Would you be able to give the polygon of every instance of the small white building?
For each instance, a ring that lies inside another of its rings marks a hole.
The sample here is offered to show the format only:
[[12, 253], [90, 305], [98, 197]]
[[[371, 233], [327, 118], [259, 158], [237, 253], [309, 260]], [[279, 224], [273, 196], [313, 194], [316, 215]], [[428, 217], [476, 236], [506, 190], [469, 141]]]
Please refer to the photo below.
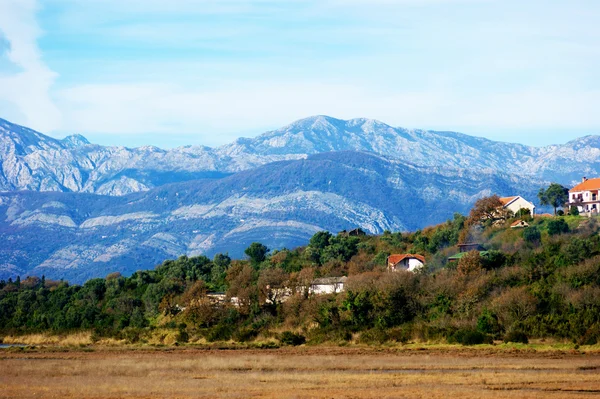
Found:
[[333, 277], [319, 278], [312, 281], [309, 290], [309, 294], [313, 294], [317, 295], [322, 294], [326, 294], [339, 293], [344, 291], [344, 285], [348, 278], [349, 277]]
[[521, 209], [529, 209], [531, 216], [535, 216], [535, 208], [536, 208], [534, 204], [526, 200], [520, 196], [513, 196], [511, 197], [507, 197], [499, 198], [502, 204], [504, 209], [510, 210], [513, 214], [517, 214]]
[[577, 206], [580, 213], [588, 214], [589, 215], [598, 213], [600, 209], [600, 198], [599, 194], [600, 188], [600, 178], [596, 178], [588, 179], [584, 177], [581, 183], [569, 190], [569, 206]]
[[509, 226], [512, 228], [522, 228], [529, 227], [529, 223], [523, 220], [519, 220], [514, 222]]
[[425, 263], [425, 259], [423, 255], [409, 254], [394, 254], [389, 256], [387, 260], [388, 266], [388, 270], [393, 272], [402, 270], [409, 271], [413, 272], [424, 267]]

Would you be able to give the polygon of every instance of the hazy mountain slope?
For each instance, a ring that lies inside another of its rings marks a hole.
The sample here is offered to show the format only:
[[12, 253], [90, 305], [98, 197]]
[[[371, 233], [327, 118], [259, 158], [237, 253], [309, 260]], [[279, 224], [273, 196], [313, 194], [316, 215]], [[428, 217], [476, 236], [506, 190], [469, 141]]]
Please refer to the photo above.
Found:
[[217, 148], [191, 146], [165, 150], [150, 146], [136, 148], [108, 147], [90, 144], [82, 136], [76, 135], [60, 141], [31, 130], [0, 119], [0, 191], [27, 190], [42, 191], [85, 192], [109, 195], [123, 195], [147, 190], [165, 184], [202, 178], [220, 178], [234, 172], [246, 170], [278, 160], [303, 159], [308, 155], [334, 151], [365, 151], [386, 156], [414, 164], [438, 169], [450, 166], [475, 170], [490, 169], [511, 174], [536, 177], [568, 184], [580, 179], [582, 175], [591, 176], [600, 175], [600, 137], [588, 136], [565, 144], [538, 148], [517, 144], [503, 143], [452, 132], [439, 132], [394, 128], [378, 121], [366, 119], [341, 120], [323, 116], [317, 116], [304, 119], [252, 139], [238, 139], [233, 143]]
[[481, 173], [448, 169], [439, 172], [370, 154], [353, 152], [339, 152], [314, 155], [305, 160], [277, 162], [219, 179], [208, 179], [167, 185], [145, 192], [119, 197], [102, 196], [78, 193], [43, 193], [25, 192], [0, 194], [0, 252], [0, 277], [34, 274], [80, 281], [116, 270], [126, 273], [145, 268], [149, 268], [165, 259], [190, 254], [226, 252], [239, 257], [252, 241], [260, 241], [272, 248], [291, 247], [305, 244], [310, 236], [322, 228], [332, 231], [358, 227], [372, 233], [392, 230], [415, 229], [450, 218], [454, 212], [466, 212], [476, 198], [492, 193], [532, 195], [537, 188], [536, 183], [493, 172]]
[[600, 136], [587, 136], [562, 145], [536, 147], [500, 142], [453, 132], [441, 132], [395, 128], [375, 120], [365, 119], [341, 120], [324, 116], [315, 116], [298, 121], [275, 131], [268, 132], [253, 139], [240, 139], [229, 145], [221, 147], [219, 151], [229, 154], [240, 154], [244, 153], [263, 155], [292, 154], [312, 154], [330, 151], [367, 151], [420, 165], [441, 168], [449, 166], [471, 169], [491, 169], [518, 175], [535, 176], [567, 184], [580, 179], [584, 175], [592, 176], [600, 174]]
[[138, 148], [108, 147], [90, 144], [80, 135], [70, 136], [61, 141], [0, 119], [0, 191], [28, 190], [40, 191], [85, 192], [110, 195], [124, 195], [134, 192], [145, 191], [153, 187], [168, 183], [205, 178], [219, 178], [234, 172], [288, 157], [274, 156], [262, 156], [258, 161], [249, 156], [239, 164], [228, 156], [222, 156], [209, 147], [197, 146], [182, 147], [166, 151], [150, 145]]

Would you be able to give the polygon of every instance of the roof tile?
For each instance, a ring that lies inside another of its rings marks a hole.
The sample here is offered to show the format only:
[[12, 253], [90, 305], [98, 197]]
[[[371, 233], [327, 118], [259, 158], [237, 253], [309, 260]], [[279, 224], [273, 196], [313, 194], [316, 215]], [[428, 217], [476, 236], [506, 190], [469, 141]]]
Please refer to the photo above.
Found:
[[504, 197], [500, 198], [501, 203], [505, 206], [517, 198], [519, 197], [517, 196], [513, 196], [509, 197]]
[[398, 263], [407, 258], [413, 258], [417, 259], [423, 263], [425, 263], [425, 259], [424, 256], [415, 254], [393, 254], [388, 257], [388, 263], [390, 263], [394, 265]]
[[600, 178], [591, 178], [593, 179], [588, 179], [569, 190], [571, 192], [577, 192], [582, 191], [595, 190], [600, 189]]

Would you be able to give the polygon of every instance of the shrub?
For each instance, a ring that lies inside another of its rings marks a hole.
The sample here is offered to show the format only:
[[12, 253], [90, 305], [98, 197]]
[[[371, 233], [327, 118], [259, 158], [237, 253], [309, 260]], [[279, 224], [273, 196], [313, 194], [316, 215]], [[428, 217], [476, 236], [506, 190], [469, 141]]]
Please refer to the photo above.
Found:
[[120, 334], [123, 339], [127, 340], [128, 343], [134, 344], [139, 342], [141, 338], [142, 334], [142, 330], [135, 328], [128, 327], [128, 328], [123, 329]]
[[557, 219], [549, 221], [547, 226], [549, 235], [555, 235], [569, 232], [569, 227], [567, 223], [562, 219]]
[[410, 341], [412, 337], [412, 330], [410, 326], [406, 326], [402, 328], [396, 328], [388, 330], [388, 332], [389, 340], [397, 342], [404, 344]]
[[597, 324], [587, 330], [584, 334], [579, 341], [580, 346], [581, 345], [596, 345], [600, 340], [600, 326]]
[[577, 216], [579, 215], [579, 211], [577, 206], [571, 206], [569, 212], [569, 214], [573, 216]]
[[287, 345], [296, 346], [304, 344], [306, 341], [306, 337], [300, 334], [297, 334], [290, 331], [284, 331], [280, 336], [279, 340], [283, 344]]
[[504, 343], [510, 343], [508, 342], [519, 343], [528, 344], [529, 341], [527, 336], [524, 332], [517, 330], [513, 330], [508, 332], [504, 338]]
[[448, 343], [458, 343], [464, 345], [477, 345], [487, 343], [492, 343], [492, 339], [487, 335], [475, 330], [469, 329], [460, 329], [448, 337]]
[[516, 323], [524, 321], [527, 317], [535, 313], [537, 307], [538, 301], [528, 290], [527, 287], [515, 287], [506, 290], [492, 301], [492, 308], [505, 328], [513, 325]]
[[233, 332], [231, 326], [222, 324], [219, 324], [212, 328], [208, 334], [207, 339], [210, 342], [221, 341], [225, 341], [230, 340]]
[[180, 330], [176, 336], [176, 342], [181, 343], [185, 343], [189, 341], [189, 334], [184, 330]]
[[534, 227], [529, 227], [523, 230], [523, 239], [528, 242], [539, 242], [541, 238], [541, 234], [538, 228]]
[[258, 336], [259, 330], [252, 328], [241, 328], [233, 334], [233, 339], [238, 342], [247, 342], [252, 340]]
[[258, 349], [275, 349], [279, 348], [279, 345], [275, 342], [271, 341], [267, 341], [265, 342], [258, 342], [254, 347]]
[[483, 256], [481, 256], [481, 265], [484, 269], [489, 270], [496, 269], [501, 267], [505, 264], [507, 260], [506, 255], [500, 251], [494, 250], [490, 250]]
[[324, 328], [315, 328], [309, 331], [309, 342], [312, 344], [320, 344], [326, 342], [336, 342], [338, 343], [350, 341], [352, 338], [352, 333], [344, 328], [338, 327], [328, 327]]
[[500, 330], [499, 321], [498, 323], [498, 318], [495, 314], [490, 311], [486, 309], [481, 314], [477, 321], [477, 330], [482, 333], [487, 334], [497, 334]]
[[481, 272], [482, 268], [482, 260], [479, 251], [473, 250], [467, 253], [458, 261], [457, 270], [459, 274], [464, 275], [475, 274]]
[[389, 340], [389, 336], [386, 330], [379, 328], [375, 328], [362, 332], [360, 335], [360, 343], [371, 344], [381, 344]]
[[532, 219], [531, 214], [531, 210], [528, 208], [521, 208], [516, 212], [515, 217], [524, 220], [530, 220]]
[[558, 210], [556, 214], [558, 215], [556, 216], [564, 216], [565, 214], [566, 213], [562, 210]]

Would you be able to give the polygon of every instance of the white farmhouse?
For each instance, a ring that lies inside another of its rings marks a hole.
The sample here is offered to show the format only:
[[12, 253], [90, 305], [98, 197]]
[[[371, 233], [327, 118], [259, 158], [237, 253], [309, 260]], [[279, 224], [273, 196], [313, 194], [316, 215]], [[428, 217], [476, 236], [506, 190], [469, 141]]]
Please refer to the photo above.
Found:
[[503, 206], [503, 209], [510, 210], [515, 215], [519, 210], [524, 209], [529, 209], [531, 216], [535, 216], [535, 208], [536, 208], [534, 204], [526, 200], [520, 196], [514, 196], [508, 197], [499, 198]]
[[600, 191], [600, 178], [596, 178], [588, 179], [584, 177], [581, 183], [569, 190], [569, 206], [577, 206], [579, 212], [590, 215], [593, 214], [597, 214], [600, 208], [599, 189]]
[[327, 294], [343, 292], [345, 283], [349, 277], [333, 277], [319, 278], [312, 281], [309, 290], [309, 294], [313, 294], [317, 295], [322, 294]]
[[421, 255], [411, 254], [393, 254], [388, 257], [388, 270], [393, 272], [402, 270], [409, 271], [413, 272], [424, 267], [425, 262], [425, 258]]

